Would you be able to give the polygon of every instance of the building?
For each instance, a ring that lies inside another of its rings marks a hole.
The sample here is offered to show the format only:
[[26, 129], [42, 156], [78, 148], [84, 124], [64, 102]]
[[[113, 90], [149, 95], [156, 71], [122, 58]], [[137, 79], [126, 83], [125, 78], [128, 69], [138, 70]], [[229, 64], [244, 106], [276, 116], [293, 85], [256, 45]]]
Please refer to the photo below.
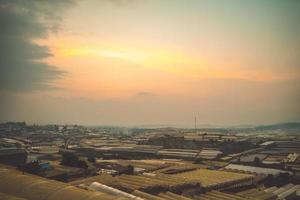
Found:
[[199, 152], [199, 150], [180, 149], [161, 149], [163, 150], [159, 150], [157, 154], [161, 157], [164, 158], [168, 158], [183, 159], [187, 159], [194, 160], [198, 154]]
[[19, 166], [25, 164], [27, 159], [27, 152], [25, 149], [13, 148], [4, 148], [0, 149], [0, 163], [15, 166]]
[[199, 153], [197, 157], [197, 158], [206, 159], [210, 160], [215, 159], [219, 156], [223, 154], [222, 152], [217, 150], [211, 149], [202, 149]]
[[280, 174], [285, 173], [292, 174], [291, 172], [282, 170], [275, 169], [269, 168], [258, 167], [242, 165], [234, 164], [229, 164], [223, 169], [229, 170], [233, 170], [247, 172], [258, 174], [267, 175], [271, 175], [276, 176]]
[[0, 193], [4, 193], [5, 195], [17, 197], [21, 199], [32, 200], [56, 200], [60, 199], [85, 200], [98, 200], [121, 199], [125, 200], [125, 198], [118, 196], [113, 196], [109, 194], [101, 192], [96, 192], [85, 190], [72, 186], [68, 184], [56, 181], [50, 180], [45, 179], [40, 177], [29, 174], [22, 174], [22, 172], [17, 171], [13, 169], [10, 169], [4, 166], [0, 166]]

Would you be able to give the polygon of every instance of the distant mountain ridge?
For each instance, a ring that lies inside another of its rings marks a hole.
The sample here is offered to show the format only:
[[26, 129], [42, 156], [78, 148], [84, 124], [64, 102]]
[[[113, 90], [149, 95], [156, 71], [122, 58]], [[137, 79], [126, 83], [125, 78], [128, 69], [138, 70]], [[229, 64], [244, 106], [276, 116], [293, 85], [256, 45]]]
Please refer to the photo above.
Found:
[[255, 129], [262, 130], [270, 130], [283, 129], [287, 130], [288, 129], [300, 129], [300, 122], [289, 122], [285, 123], [282, 123], [267, 125], [256, 126]]

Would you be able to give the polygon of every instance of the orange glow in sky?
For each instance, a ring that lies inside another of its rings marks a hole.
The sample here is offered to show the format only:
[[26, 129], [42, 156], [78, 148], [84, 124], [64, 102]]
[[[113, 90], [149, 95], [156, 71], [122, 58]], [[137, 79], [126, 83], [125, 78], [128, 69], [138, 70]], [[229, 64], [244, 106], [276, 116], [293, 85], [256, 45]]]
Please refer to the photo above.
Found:
[[[49, 45], [54, 55], [47, 61], [51, 64], [58, 66], [69, 73], [65, 79], [56, 83], [68, 88], [70, 93], [67, 95], [83, 96], [96, 99], [101, 98], [122, 98], [131, 96], [140, 91], [149, 90], [154, 93], [163, 95], [172, 94], [183, 94], [187, 95], [190, 91], [189, 86], [180, 85], [186, 80], [209, 79], [242, 79], [254, 81], [262, 81], [283, 80], [289, 78], [290, 74], [279, 74], [267, 69], [246, 69], [238, 67], [238, 60], [234, 61], [223, 61], [211, 60], [199, 57], [195, 52], [180, 51], [180, 49], [172, 49], [164, 46], [136, 45], [108, 44], [92, 38], [92, 39], [55, 37], [47, 40], [38, 41], [39, 44]], [[163, 84], [166, 81], [177, 87], [168, 87]]]
[[300, 55], [299, 35], [300, 1], [268, 1], [254, 0], [248, 1], [188, 0], [158, 0], [128, 1], [118, 0], [110, 1], [88, 0], [82, 1], [39, 1], [35, 4], [25, 3], [18, 1], [3, 1], [8, 5], [0, 7], [8, 20], [3, 20], [7, 30], [1, 32], [1, 79], [0, 92], [2, 102], [3, 120], [39, 122], [98, 124], [145, 124], [168, 123], [193, 125], [194, 116], [198, 117], [202, 124], [235, 124], [270, 123], [282, 121], [299, 121], [300, 117], [299, 103]]

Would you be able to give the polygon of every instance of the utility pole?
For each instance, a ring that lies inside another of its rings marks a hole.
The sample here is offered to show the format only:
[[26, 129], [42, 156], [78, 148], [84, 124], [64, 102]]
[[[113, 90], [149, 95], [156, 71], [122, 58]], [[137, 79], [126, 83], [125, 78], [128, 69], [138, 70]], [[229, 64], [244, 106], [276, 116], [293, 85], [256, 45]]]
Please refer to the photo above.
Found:
[[196, 133], [198, 132], [196, 131], [197, 129], [196, 122], [197, 124], [197, 118], [195, 116], [194, 120], [195, 132]]

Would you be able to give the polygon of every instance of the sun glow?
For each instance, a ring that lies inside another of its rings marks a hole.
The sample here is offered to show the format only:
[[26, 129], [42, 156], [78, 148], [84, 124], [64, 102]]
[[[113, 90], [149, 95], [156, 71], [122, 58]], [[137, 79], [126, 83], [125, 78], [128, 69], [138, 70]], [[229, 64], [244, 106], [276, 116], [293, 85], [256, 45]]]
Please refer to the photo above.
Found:
[[82, 47], [69, 47], [65, 48], [64, 46], [59, 47], [59, 50], [55, 53], [59, 56], [68, 57], [84, 57], [96, 59], [116, 59], [125, 61], [130, 62], [143, 67], [150, 69], [156, 69], [177, 74], [195, 76], [199, 75], [205, 71], [209, 68], [209, 64], [194, 56], [189, 55], [183, 52], [171, 49], [166, 48], [144, 47], [137, 48], [123, 47], [111, 47], [97, 46], [87, 45]]
[[[37, 41], [38, 44], [51, 46], [51, 51], [54, 55], [53, 64], [64, 66], [66, 60], [81, 60], [82, 63], [90, 63], [92, 60], [96, 63], [104, 63], [109, 60], [110, 66], [116, 65], [123, 66], [121, 70], [125, 70], [129, 67], [136, 67], [143, 68], [146, 70], [156, 70], [172, 74], [177, 76], [181, 76], [198, 79], [199, 78], [230, 78], [245, 79], [259, 81], [263, 81], [283, 79], [287, 78], [289, 74], [285, 75], [281, 74], [279, 75], [272, 71], [263, 69], [255, 70], [239, 67], [239, 62], [234, 60], [215, 60], [210, 57], [201, 57], [197, 52], [184, 50], [179, 48], [173, 48], [166, 45], [162, 45], [145, 43], [128, 43], [124, 42], [116, 43], [112, 41], [102, 42], [94, 38], [83, 38], [77, 37], [57, 38], [53, 37], [46, 40]], [[61, 63], [55, 63], [55, 60], [61, 60]], [[86, 66], [92, 66], [84, 64], [86, 70]]]

